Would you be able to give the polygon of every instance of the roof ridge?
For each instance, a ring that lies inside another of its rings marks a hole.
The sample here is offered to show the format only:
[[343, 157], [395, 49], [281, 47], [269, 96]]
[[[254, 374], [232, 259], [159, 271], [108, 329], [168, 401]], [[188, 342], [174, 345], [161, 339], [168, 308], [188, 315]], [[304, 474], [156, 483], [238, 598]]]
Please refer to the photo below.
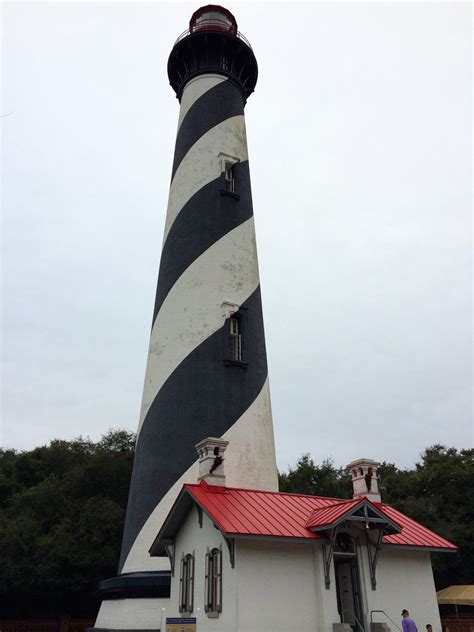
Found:
[[[289, 492], [285, 492], [250, 488], [223, 486], [214, 486], [219, 488], [219, 490], [236, 491], [250, 492], [275, 495], [283, 495], [297, 497], [330, 500], [336, 501], [340, 503], [347, 503], [355, 499], [347, 499], [314, 495]], [[198, 483], [184, 483], [184, 486], [191, 487], [195, 487], [209, 491]], [[213, 486], [207, 486], [212, 489]]]

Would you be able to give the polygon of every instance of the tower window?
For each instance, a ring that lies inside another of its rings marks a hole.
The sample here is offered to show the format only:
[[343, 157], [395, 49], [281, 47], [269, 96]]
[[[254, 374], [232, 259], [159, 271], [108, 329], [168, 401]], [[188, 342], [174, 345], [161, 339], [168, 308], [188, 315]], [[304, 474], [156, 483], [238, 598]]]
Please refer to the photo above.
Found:
[[225, 175], [225, 190], [234, 193], [235, 191], [235, 180], [234, 167], [234, 163], [229, 162], [225, 162], [224, 177]]
[[[231, 197], [239, 201], [240, 196], [237, 191], [239, 184], [238, 179], [238, 175], [236, 172], [236, 165], [240, 162], [239, 158], [221, 152], [218, 156], [220, 164], [221, 176], [221, 186], [220, 193]], [[236, 180], [236, 174], [237, 176], [237, 183]]]
[[218, 613], [222, 611], [222, 550], [215, 548], [206, 553], [206, 566], [205, 589], [205, 611], [208, 613]]
[[230, 359], [234, 361], [241, 362], [242, 360], [242, 343], [241, 326], [240, 319], [236, 317], [231, 317], [229, 320], [229, 351]]
[[193, 610], [194, 577], [194, 555], [188, 554], [182, 557], [181, 561], [180, 584], [180, 592], [179, 611], [191, 613]]

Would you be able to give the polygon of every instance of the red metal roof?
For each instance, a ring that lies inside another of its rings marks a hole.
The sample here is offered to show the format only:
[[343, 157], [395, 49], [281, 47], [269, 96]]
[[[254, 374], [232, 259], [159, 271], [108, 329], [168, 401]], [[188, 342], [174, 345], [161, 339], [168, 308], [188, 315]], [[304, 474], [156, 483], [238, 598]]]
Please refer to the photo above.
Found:
[[359, 498], [350, 501], [344, 500], [340, 500], [336, 502], [332, 501], [332, 504], [317, 508], [311, 513], [305, 525], [308, 529], [316, 527], [322, 527], [331, 525], [354, 508], [361, 503], [361, 499]]
[[[186, 490], [226, 535], [285, 538], [327, 541], [324, 535], [312, 532], [308, 527], [308, 522], [328, 525], [360, 503], [361, 499], [346, 500], [286, 493], [234, 488], [210, 486], [203, 482], [199, 484], [186, 484], [176, 502], [175, 507]], [[401, 533], [384, 537], [382, 544], [410, 546], [451, 551], [458, 549], [455, 545], [385, 503], [371, 503], [380, 511], [401, 528]]]

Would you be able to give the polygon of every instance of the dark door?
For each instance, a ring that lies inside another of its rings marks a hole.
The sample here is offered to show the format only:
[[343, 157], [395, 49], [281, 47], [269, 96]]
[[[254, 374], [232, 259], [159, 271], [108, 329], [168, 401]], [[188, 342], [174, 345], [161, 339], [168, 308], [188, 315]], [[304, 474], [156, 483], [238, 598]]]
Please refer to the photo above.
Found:
[[350, 624], [354, 632], [364, 632], [363, 628], [361, 598], [357, 567], [356, 557], [334, 557], [335, 568], [337, 599], [338, 610], [341, 618], [341, 622], [346, 622]]

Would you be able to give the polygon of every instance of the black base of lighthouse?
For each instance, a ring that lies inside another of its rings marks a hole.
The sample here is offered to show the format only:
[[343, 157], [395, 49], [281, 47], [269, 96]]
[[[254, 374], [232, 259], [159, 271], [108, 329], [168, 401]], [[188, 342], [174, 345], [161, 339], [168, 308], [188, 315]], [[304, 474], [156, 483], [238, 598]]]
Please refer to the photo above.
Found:
[[150, 572], [127, 573], [103, 581], [99, 583], [98, 592], [103, 600], [114, 599], [137, 598], [170, 598], [170, 593], [171, 575], [170, 571], [154, 571]]

